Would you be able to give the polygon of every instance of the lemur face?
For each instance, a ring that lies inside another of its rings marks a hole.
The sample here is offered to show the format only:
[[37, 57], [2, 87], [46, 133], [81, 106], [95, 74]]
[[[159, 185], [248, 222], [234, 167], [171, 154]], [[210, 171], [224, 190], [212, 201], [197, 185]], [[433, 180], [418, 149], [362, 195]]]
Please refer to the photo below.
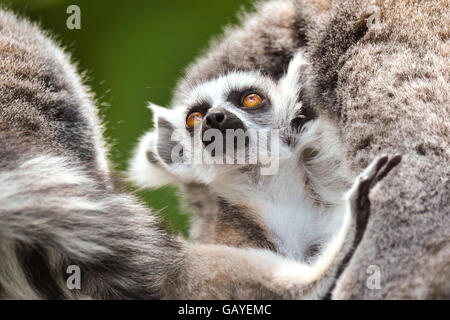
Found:
[[[258, 144], [261, 140], [260, 135], [266, 136], [270, 134], [272, 129], [276, 127], [274, 106], [272, 101], [276, 94], [276, 85], [269, 79], [257, 73], [243, 72], [234, 72], [197, 86], [190, 92], [189, 97], [186, 101], [185, 112], [185, 128], [191, 137], [195, 140], [201, 141], [206, 153], [217, 159], [215, 163], [226, 162], [230, 164], [247, 164], [252, 153], [256, 153]], [[245, 152], [244, 158], [239, 161], [237, 152]]]
[[259, 129], [273, 126], [273, 106], [270, 97], [274, 95], [274, 85], [271, 81], [255, 73], [234, 72], [197, 86], [191, 93], [187, 103], [186, 112], [186, 128], [192, 135], [195, 129], [201, 130], [201, 138], [206, 147], [211, 142], [204, 138], [206, 131], [211, 130], [217, 130], [225, 135], [227, 130], [239, 130], [246, 131], [249, 129]]
[[[146, 159], [153, 166], [161, 166], [174, 172], [183, 171], [198, 177], [198, 172], [207, 169], [210, 177], [212, 170], [225, 170], [238, 169], [244, 166], [264, 166], [277, 157], [282, 157], [291, 146], [292, 138], [308, 119], [308, 114], [299, 98], [302, 85], [299, 77], [306, 68], [306, 63], [301, 54], [293, 59], [285, 76], [277, 81], [265, 76], [258, 72], [249, 72], [237, 71], [222, 75], [212, 80], [192, 86], [189, 92], [185, 92], [183, 101], [175, 107], [168, 109], [152, 105], [156, 131], [146, 134], [137, 153], [144, 154]], [[138, 155], [133, 162], [136, 164]]]

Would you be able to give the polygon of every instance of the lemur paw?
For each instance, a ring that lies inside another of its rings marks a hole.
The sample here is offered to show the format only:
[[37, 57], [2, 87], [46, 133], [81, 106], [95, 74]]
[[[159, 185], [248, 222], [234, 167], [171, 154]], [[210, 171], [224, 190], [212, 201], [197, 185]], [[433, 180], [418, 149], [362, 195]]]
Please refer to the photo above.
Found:
[[361, 239], [367, 225], [370, 213], [370, 207], [371, 205], [369, 195], [370, 190], [380, 181], [394, 168], [401, 162], [402, 156], [398, 155], [391, 156], [384, 155], [383, 156], [377, 157], [357, 178], [350, 192], [350, 201], [352, 213], [356, 220], [356, 232], [355, 245], [357, 245]]

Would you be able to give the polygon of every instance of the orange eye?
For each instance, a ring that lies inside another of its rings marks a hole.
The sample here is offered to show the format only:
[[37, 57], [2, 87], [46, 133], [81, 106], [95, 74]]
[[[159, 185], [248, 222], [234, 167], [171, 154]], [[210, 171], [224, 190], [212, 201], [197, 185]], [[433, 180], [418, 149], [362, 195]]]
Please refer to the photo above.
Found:
[[197, 112], [194, 112], [190, 114], [187, 119], [187, 126], [188, 128], [192, 128], [198, 123], [202, 121], [203, 116], [201, 113]]
[[250, 94], [245, 97], [242, 102], [243, 106], [251, 108], [259, 106], [262, 103], [263, 99], [262, 97], [257, 94], [253, 93], [254, 94]]

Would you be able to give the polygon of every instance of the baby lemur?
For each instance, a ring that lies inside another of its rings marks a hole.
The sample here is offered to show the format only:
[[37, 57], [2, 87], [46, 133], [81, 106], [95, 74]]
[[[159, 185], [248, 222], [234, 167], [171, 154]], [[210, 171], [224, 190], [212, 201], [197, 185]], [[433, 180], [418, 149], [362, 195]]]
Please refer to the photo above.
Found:
[[191, 90], [185, 93], [184, 104], [167, 109], [152, 105], [156, 129], [142, 137], [130, 166], [130, 178], [142, 187], [156, 187], [172, 183], [181, 187], [194, 211], [191, 238], [199, 242], [221, 244], [233, 247], [266, 248], [305, 265], [304, 288], [311, 282], [320, 278], [315, 287], [305, 291], [305, 298], [322, 298], [328, 292], [340, 267], [361, 238], [369, 211], [368, 193], [372, 185], [387, 174], [400, 160], [400, 156], [378, 158], [355, 180], [346, 162], [336, 127], [325, 115], [318, 114], [304, 101], [302, 92], [309, 65], [300, 51], [292, 60], [284, 77], [276, 81], [257, 72], [231, 72], [208, 82], [192, 84]]

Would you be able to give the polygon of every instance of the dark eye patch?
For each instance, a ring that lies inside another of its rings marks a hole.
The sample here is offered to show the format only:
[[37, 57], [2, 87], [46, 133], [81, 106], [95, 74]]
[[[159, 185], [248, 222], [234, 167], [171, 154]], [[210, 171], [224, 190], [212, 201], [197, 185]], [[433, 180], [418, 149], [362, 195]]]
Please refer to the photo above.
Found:
[[[249, 112], [256, 111], [269, 106], [271, 105], [270, 100], [258, 89], [253, 87], [243, 90], [234, 90], [230, 91], [227, 97], [227, 101], [231, 103], [235, 106], [244, 109], [244, 110]], [[259, 106], [251, 108], [245, 107], [243, 105], [243, 99], [250, 94], [257, 94], [264, 99], [263, 100], [263, 101]]]
[[207, 102], [202, 102], [204, 103], [197, 104], [188, 109], [187, 113], [186, 114], [186, 121], [190, 114], [191, 114], [195, 112], [198, 112], [204, 115], [205, 115], [210, 108], [211, 108], [211, 104]]
[[[207, 102], [203, 102], [199, 104], [197, 104], [188, 109], [186, 116], [185, 123], [187, 122], [189, 115], [190, 115], [195, 112], [199, 112], [200, 113], [204, 116], [208, 111], [211, 107], [211, 104]], [[191, 128], [187, 127], [186, 128], [189, 132], [193, 133], [194, 129], [195, 128]]]
[[[252, 87], [242, 90], [234, 90], [230, 91], [227, 97], [227, 101], [248, 114], [248, 119], [256, 124], [263, 126], [267, 126], [272, 124], [272, 116], [271, 103], [267, 95], [263, 94], [261, 90], [254, 87]], [[264, 99], [259, 106], [255, 107], [245, 107], [243, 104], [243, 99], [250, 94], [257, 94]]]

